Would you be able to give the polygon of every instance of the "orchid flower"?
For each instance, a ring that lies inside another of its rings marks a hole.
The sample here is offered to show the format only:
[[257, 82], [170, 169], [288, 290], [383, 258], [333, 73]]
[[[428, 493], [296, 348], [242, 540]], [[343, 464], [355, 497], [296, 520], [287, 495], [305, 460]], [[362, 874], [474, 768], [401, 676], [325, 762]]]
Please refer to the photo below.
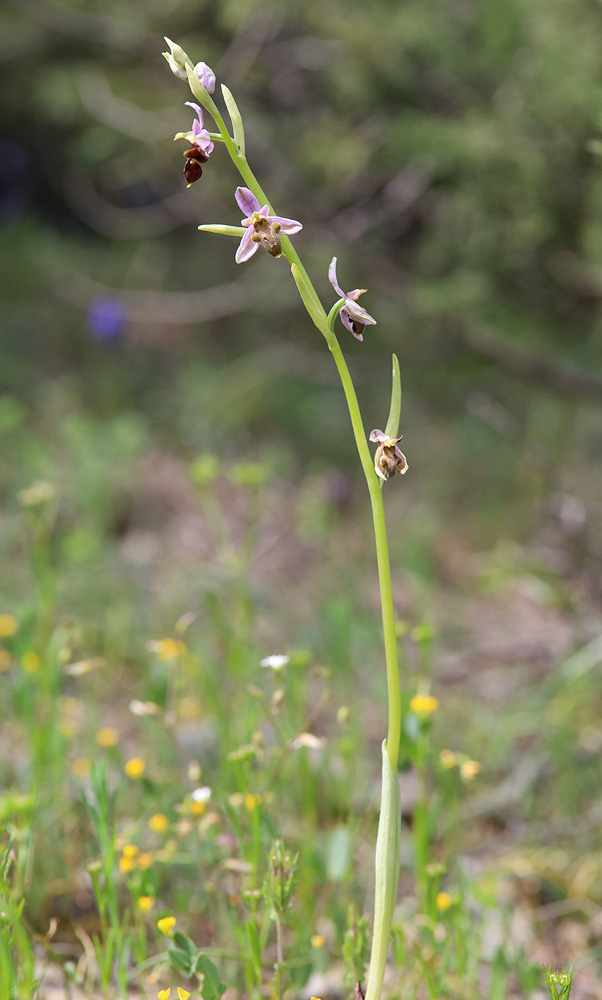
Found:
[[191, 102], [185, 102], [185, 105], [191, 107], [196, 113], [198, 117], [198, 121], [194, 121], [191, 130], [187, 132], [180, 132], [175, 135], [174, 141], [184, 137], [192, 146], [198, 147], [208, 158], [214, 148], [214, 144], [211, 139], [209, 133], [204, 127], [204, 122], [202, 109], [198, 104]]
[[300, 231], [303, 227], [299, 221], [269, 214], [269, 205], [260, 206], [259, 201], [247, 187], [237, 187], [235, 195], [238, 206], [246, 215], [240, 223], [246, 229], [236, 253], [235, 258], [237, 263], [245, 262], [254, 255], [260, 244], [274, 257], [279, 258], [282, 252], [279, 234], [292, 235]]
[[184, 102], [188, 106], [194, 109], [199, 119], [193, 122], [192, 129], [188, 132], [180, 132], [175, 135], [174, 141], [184, 137], [190, 145], [184, 153], [186, 160], [184, 175], [189, 186], [202, 176], [202, 164], [206, 162], [214, 148], [214, 144], [209, 133], [204, 127], [204, 122], [202, 109], [198, 104], [191, 102]]
[[397, 438], [390, 437], [381, 430], [375, 428], [370, 435], [369, 440], [379, 445], [375, 455], [375, 471], [380, 478], [385, 481], [392, 477], [397, 471], [404, 475], [409, 467], [405, 456], [398, 447], [398, 442], [402, 439], [403, 435]]
[[336, 272], [337, 258], [333, 257], [329, 269], [329, 281], [337, 293], [345, 302], [340, 311], [340, 319], [346, 327], [359, 341], [363, 341], [363, 331], [366, 325], [376, 325], [376, 320], [361, 307], [357, 303], [357, 298], [367, 290], [365, 289], [355, 289], [347, 293], [342, 290], [338, 283]]

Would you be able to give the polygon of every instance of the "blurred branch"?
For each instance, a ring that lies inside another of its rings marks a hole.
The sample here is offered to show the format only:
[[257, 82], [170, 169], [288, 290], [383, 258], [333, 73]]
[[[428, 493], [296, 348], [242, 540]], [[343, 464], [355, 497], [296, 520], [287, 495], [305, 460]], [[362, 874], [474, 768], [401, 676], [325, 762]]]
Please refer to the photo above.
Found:
[[167, 140], [171, 138], [175, 130], [174, 124], [175, 118], [173, 109], [162, 113], [147, 110], [113, 94], [105, 74], [97, 69], [87, 68], [77, 76], [77, 85], [82, 102], [90, 117], [107, 125], [142, 142]]
[[243, 311], [262, 297], [269, 294], [267, 289], [263, 289], [246, 279], [195, 292], [159, 292], [151, 290], [126, 290], [109, 286], [73, 269], [62, 269], [51, 274], [52, 290], [63, 299], [85, 310], [89, 308], [91, 300], [97, 297], [118, 298], [126, 306], [130, 319], [134, 322], [144, 324], [187, 324], [211, 321]]
[[74, 167], [66, 176], [63, 193], [67, 203], [76, 216], [97, 232], [112, 239], [143, 239], [157, 236], [194, 221], [198, 213], [198, 208], [187, 189], [160, 200], [149, 206], [133, 208], [122, 208], [113, 204], [100, 195], [94, 186], [89, 180], [85, 171]]
[[44, 27], [61, 34], [85, 40], [95, 44], [103, 44], [125, 50], [129, 49], [134, 45], [139, 46], [146, 33], [135, 23], [115, 17], [77, 10], [46, 0], [10, 0], [11, 4], [20, 14], [25, 15]]
[[548, 357], [512, 344], [490, 331], [462, 325], [453, 320], [446, 320], [446, 333], [452, 332], [460, 342], [482, 356], [494, 361], [507, 371], [525, 381], [537, 383], [539, 386], [579, 400], [589, 400], [598, 404], [602, 404], [602, 379], [581, 368], [570, 364], [552, 360]]

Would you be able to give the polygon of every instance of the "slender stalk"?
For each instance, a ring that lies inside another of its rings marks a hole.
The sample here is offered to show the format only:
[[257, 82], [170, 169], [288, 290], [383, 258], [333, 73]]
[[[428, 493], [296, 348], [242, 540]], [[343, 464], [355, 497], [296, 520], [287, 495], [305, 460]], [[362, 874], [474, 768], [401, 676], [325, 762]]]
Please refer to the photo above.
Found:
[[[353, 381], [337, 338], [330, 325], [326, 312], [297, 252], [286, 236], [281, 236], [282, 252], [291, 265], [295, 264], [315, 305], [315, 314], [312, 318], [325, 338], [339, 373], [348, 408], [357, 449], [370, 496], [377, 561], [381, 604], [388, 691], [388, 728], [386, 746], [386, 768], [383, 760], [383, 785], [377, 845], [375, 915], [367, 1000], [379, 1000], [382, 988], [399, 874], [399, 799], [396, 774], [401, 734], [401, 695], [390, 565], [381, 481], [375, 471]], [[273, 213], [270, 202], [254, 175], [245, 157], [240, 153], [219, 112], [212, 103], [205, 105], [214, 117], [226, 148], [245, 183], [262, 205], [267, 204]], [[281, 931], [277, 925], [278, 962], [281, 962]], [[190, 85], [194, 93], [194, 80], [189, 76]]]

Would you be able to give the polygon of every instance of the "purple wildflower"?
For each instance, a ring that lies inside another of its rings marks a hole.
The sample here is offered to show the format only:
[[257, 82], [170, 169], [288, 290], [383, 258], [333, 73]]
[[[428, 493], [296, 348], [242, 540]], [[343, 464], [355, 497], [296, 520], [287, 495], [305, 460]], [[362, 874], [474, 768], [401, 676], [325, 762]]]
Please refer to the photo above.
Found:
[[374, 429], [370, 435], [369, 440], [379, 445], [375, 455], [375, 470], [379, 477], [385, 481], [392, 477], [397, 471], [404, 475], [409, 468], [407, 459], [398, 447], [398, 442], [402, 439], [403, 435], [397, 438], [388, 437], [382, 430]]
[[185, 138], [189, 144], [189, 148], [184, 152], [185, 159], [184, 176], [189, 186], [202, 176], [202, 164], [206, 162], [214, 148], [214, 144], [211, 139], [209, 133], [204, 127], [203, 113], [200, 106], [192, 102], [184, 102], [188, 106], [194, 109], [199, 119], [193, 122], [192, 129], [188, 132], [180, 132], [175, 135], [174, 140]]
[[92, 302], [87, 313], [87, 325], [94, 338], [101, 342], [108, 343], [119, 342], [122, 338], [128, 323], [128, 317], [126, 309], [121, 301], [106, 297], [99, 297]]
[[245, 262], [254, 255], [260, 244], [274, 257], [280, 257], [282, 252], [279, 234], [292, 235], [300, 231], [303, 227], [298, 221], [269, 214], [269, 205], [260, 206], [259, 201], [247, 187], [237, 187], [235, 195], [238, 206], [247, 216], [240, 222], [246, 231], [236, 252], [235, 259], [237, 263]]
[[359, 341], [363, 341], [363, 331], [366, 325], [376, 325], [376, 320], [361, 307], [357, 303], [357, 298], [367, 290], [365, 289], [355, 289], [347, 293], [342, 290], [338, 283], [336, 272], [337, 258], [333, 257], [329, 269], [329, 281], [339, 296], [346, 301], [340, 312], [340, 317], [344, 325]]
[[216, 78], [215, 74], [207, 64], [203, 62], [198, 62], [194, 68], [194, 73], [197, 77], [202, 85], [210, 95], [214, 92], [216, 83]]
[[183, 134], [208, 157], [214, 148], [214, 144], [211, 139], [209, 133], [204, 127], [204, 122], [202, 109], [198, 104], [191, 102], [185, 102], [186, 106], [190, 107], [197, 113], [198, 121], [194, 121], [192, 127], [192, 133]]

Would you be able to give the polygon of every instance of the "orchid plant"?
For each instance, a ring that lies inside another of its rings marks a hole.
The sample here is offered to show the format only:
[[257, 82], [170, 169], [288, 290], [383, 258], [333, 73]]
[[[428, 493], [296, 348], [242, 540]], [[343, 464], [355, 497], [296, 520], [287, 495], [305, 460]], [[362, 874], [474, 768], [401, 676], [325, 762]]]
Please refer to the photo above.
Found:
[[[380, 588], [388, 696], [388, 731], [382, 746], [382, 796], [376, 848], [376, 869], [373, 931], [366, 1000], [380, 1000], [399, 880], [400, 858], [400, 803], [397, 773], [402, 721], [401, 696], [390, 566], [382, 491], [384, 484], [397, 472], [405, 474], [409, 464], [398, 446], [401, 438], [398, 434], [401, 404], [400, 374], [397, 358], [393, 355], [393, 381], [390, 411], [385, 430], [373, 429], [368, 439], [377, 445], [375, 456], [371, 455], [354, 386], [335, 331], [336, 317], [357, 340], [362, 341], [365, 328], [377, 322], [357, 301], [366, 289], [342, 290], [337, 277], [337, 257], [332, 258], [328, 273], [329, 280], [338, 298], [330, 310], [326, 311], [300, 258], [289, 238], [302, 230], [302, 222], [277, 214], [253, 173], [245, 157], [245, 135], [241, 114], [229, 89], [222, 84], [221, 89], [231, 124], [229, 129], [211, 94], [215, 91], [216, 76], [204, 62], [194, 64], [180, 46], [166, 38], [170, 51], [163, 53], [173, 73], [182, 80], [187, 80], [197, 103], [186, 102], [198, 115], [189, 131], [178, 133], [175, 138], [187, 140], [185, 178], [189, 185], [195, 182], [218, 144], [223, 144], [244, 183], [236, 188], [235, 200], [243, 215], [240, 226], [215, 223], [198, 226], [201, 231], [239, 237], [240, 242], [235, 254], [236, 263], [248, 262], [261, 246], [274, 258], [286, 257], [303, 303], [311, 319], [325, 339], [337, 367], [346, 399], [359, 457], [370, 495]], [[209, 112], [217, 127], [217, 132], [208, 131], [204, 124], [204, 112]], [[355, 994], [363, 995], [359, 983]]]

